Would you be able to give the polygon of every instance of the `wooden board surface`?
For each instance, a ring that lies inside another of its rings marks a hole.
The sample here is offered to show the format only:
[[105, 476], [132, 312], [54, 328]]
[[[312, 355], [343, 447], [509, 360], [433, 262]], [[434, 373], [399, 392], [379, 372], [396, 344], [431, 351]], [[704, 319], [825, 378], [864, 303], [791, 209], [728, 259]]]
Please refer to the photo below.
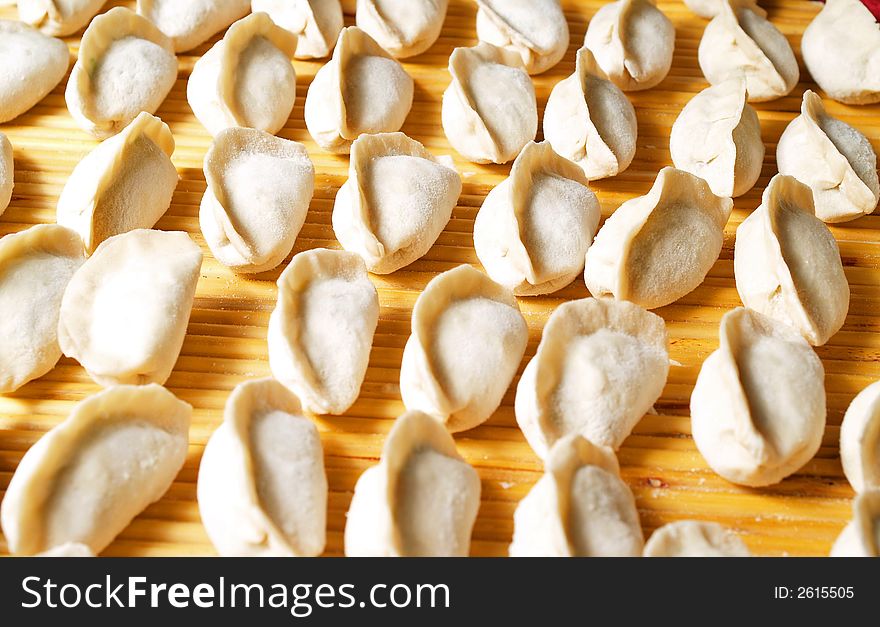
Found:
[[[691, 439], [687, 403], [702, 361], [717, 345], [717, 325], [724, 312], [740, 304], [733, 280], [733, 238], [736, 226], [759, 205], [762, 190], [776, 170], [775, 147], [784, 127], [798, 113], [802, 91], [816, 88], [805, 71], [800, 54], [800, 36], [821, 5], [799, 0], [762, 0], [772, 22], [789, 38], [801, 64], [801, 81], [790, 96], [757, 106], [767, 151], [760, 182], [736, 202], [721, 255], [702, 286], [678, 302], [656, 311], [667, 320], [674, 365], [655, 415], [645, 416], [619, 452], [623, 476], [635, 494], [646, 537], [659, 525], [684, 518], [715, 520], [734, 529], [756, 554], [825, 555], [850, 514], [852, 492], [842, 475], [837, 446], [842, 413], [857, 392], [880, 376], [880, 218], [871, 216], [834, 227], [853, 295], [845, 327], [819, 353], [825, 367], [829, 414], [824, 443], [816, 458], [784, 482], [761, 490], [733, 486], [710, 471]], [[278, 269], [252, 278], [238, 277], [214, 260], [200, 235], [197, 214], [205, 183], [201, 167], [210, 139], [186, 103], [185, 86], [195, 59], [209, 48], [209, 43], [182, 57], [178, 82], [157, 114], [170, 125], [178, 145], [173, 158], [181, 177], [171, 206], [156, 228], [187, 231], [202, 246], [205, 260], [182, 354], [166, 386], [195, 408], [187, 462], [167, 495], [140, 515], [103, 554], [108, 555], [210, 555], [214, 552], [201, 526], [196, 500], [197, 469], [204, 444], [220, 420], [228, 391], [246, 379], [268, 375], [266, 327], [275, 300]], [[341, 555], [345, 516], [358, 475], [375, 462], [392, 421], [403, 409], [398, 388], [399, 369], [414, 301], [430, 278], [463, 262], [478, 265], [472, 242], [473, 219], [486, 193], [507, 175], [510, 166], [479, 166], [462, 161], [447, 144], [440, 123], [440, 98], [449, 81], [446, 60], [454, 47], [475, 44], [475, 6], [468, 0], [451, 0], [443, 34], [430, 51], [403, 64], [415, 80], [415, 102], [403, 131], [437, 154], [453, 154], [463, 175], [464, 191], [447, 227], [426, 257], [391, 275], [372, 277], [380, 292], [381, 314], [361, 398], [344, 417], [318, 417], [330, 486], [327, 555]], [[0, 127], [14, 144], [15, 188], [12, 203], [0, 219], [0, 236], [54, 220], [57, 197], [74, 166], [96, 143], [72, 121], [63, 99], [64, 82], [31, 111]], [[646, 193], [660, 168], [671, 163], [667, 146], [671, 125], [686, 102], [706, 85], [695, 55], [706, 22], [689, 12], [680, 0], [658, 2], [676, 26], [676, 45], [672, 70], [659, 87], [631, 94], [639, 121], [638, 152], [630, 168], [619, 177], [594, 183], [605, 218], [624, 200]], [[515, 380], [497, 413], [483, 426], [455, 436], [460, 452], [477, 468], [482, 480], [482, 502], [473, 535], [472, 555], [505, 555], [512, 535], [514, 507], [540, 476], [541, 465], [516, 426], [513, 409]], [[63, 358], [51, 373], [0, 399], [0, 490], [4, 490], [23, 453], [46, 431], [65, 417], [74, 403], [100, 390], [74, 360]], [[295, 62], [298, 83], [296, 107], [280, 136], [305, 143], [317, 169], [315, 196], [294, 252], [317, 247], [338, 247], [329, 221], [334, 198], [347, 175], [347, 158], [325, 154], [311, 140], [302, 121], [306, 90], [322, 62]], [[587, 23], [603, 2], [595, 0], [562, 0], [572, 36], [566, 59], [550, 71], [534, 78], [541, 114], [551, 87], [573, 71], [575, 52], [582, 42]], [[530, 328], [530, 341], [521, 369], [533, 355], [548, 314], [562, 301], [589, 296], [581, 277], [570, 286], [548, 297], [519, 299]], [[850, 107], [826, 100], [828, 111], [860, 129], [880, 152], [880, 106]], [[15, 17], [14, 9], [2, 8], [0, 18]], [[74, 56], [79, 38], [67, 38]]]

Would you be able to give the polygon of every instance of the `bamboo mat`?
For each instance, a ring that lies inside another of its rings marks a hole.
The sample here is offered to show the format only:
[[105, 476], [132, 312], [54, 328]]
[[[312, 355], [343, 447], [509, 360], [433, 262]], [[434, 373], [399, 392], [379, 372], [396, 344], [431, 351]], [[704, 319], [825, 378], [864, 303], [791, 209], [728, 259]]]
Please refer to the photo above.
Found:
[[[689, 436], [688, 400], [702, 361], [717, 345], [717, 325], [724, 312], [740, 304], [734, 283], [732, 262], [734, 229], [759, 204], [761, 191], [775, 172], [775, 146], [786, 124], [798, 113], [802, 91], [812, 85], [800, 59], [800, 36], [821, 5], [801, 0], [762, 0], [772, 22], [789, 38], [801, 64], [801, 81], [790, 96], [757, 106], [767, 153], [759, 185], [736, 201], [721, 255], [702, 286], [676, 303], [656, 311], [667, 320], [674, 365], [655, 415], [645, 416], [619, 452], [623, 476], [635, 494], [646, 537], [663, 523], [689, 518], [717, 521], [734, 529], [757, 555], [825, 555], [850, 514], [851, 490], [842, 475], [837, 446], [841, 417], [854, 395], [880, 374], [880, 217], [871, 216], [833, 227], [853, 292], [846, 326], [818, 352], [825, 366], [829, 408], [828, 425], [821, 450], [799, 473], [775, 486], [757, 490], [734, 486], [711, 472]], [[198, 206], [206, 185], [200, 166], [210, 138], [190, 112], [184, 89], [195, 59], [209, 48], [207, 44], [181, 58], [179, 81], [157, 114], [169, 125], [178, 144], [173, 158], [181, 177], [171, 206], [156, 228], [187, 231], [202, 246], [205, 260], [182, 354], [166, 386], [194, 407], [190, 450], [185, 466], [166, 496], [139, 516], [103, 554], [108, 555], [210, 555], [214, 553], [200, 523], [196, 499], [197, 470], [204, 444], [219, 422], [228, 392], [239, 382], [268, 375], [266, 325], [275, 301], [278, 269], [252, 278], [238, 277], [214, 260], [199, 233]], [[380, 292], [381, 315], [360, 399], [344, 417], [316, 417], [323, 443], [330, 488], [327, 555], [340, 555], [346, 513], [358, 475], [376, 461], [392, 420], [403, 411], [398, 388], [399, 369], [414, 301], [430, 278], [463, 262], [479, 265], [472, 244], [473, 219], [486, 193], [507, 175], [510, 166], [479, 166], [462, 161], [447, 144], [440, 123], [440, 98], [448, 82], [447, 59], [454, 47], [475, 44], [475, 8], [471, 0], [451, 0], [443, 34], [430, 51], [403, 64], [415, 80], [415, 102], [403, 131], [437, 154], [452, 154], [463, 176], [463, 194], [444, 233], [425, 257], [393, 275], [372, 277]], [[15, 146], [15, 188], [12, 203], [0, 220], [0, 235], [54, 221], [56, 200], [72, 168], [96, 143], [73, 123], [63, 100], [64, 82], [40, 104], [20, 118], [0, 126]], [[659, 5], [676, 25], [676, 48], [671, 74], [654, 90], [630, 93], [639, 121], [638, 151], [630, 169], [616, 178], [594, 183], [605, 218], [623, 201], [647, 192], [659, 168], [671, 164], [667, 145], [671, 125], [687, 100], [706, 86], [695, 55], [706, 22], [689, 12], [680, 0], [660, 0]], [[497, 413], [484, 425], [456, 436], [458, 448], [482, 478], [482, 503], [473, 533], [472, 555], [505, 555], [512, 535], [514, 507], [541, 475], [541, 465], [516, 426], [513, 409], [515, 380]], [[75, 361], [63, 358], [53, 372], [0, 399], [0, 491], [5, 489], [23, 453], [46, 431], [65, 417], [74, 403], [100, 390]], [[347, 159], [322, 152], [311, 140], [302, 121], [306, 90], [322, 62], [296, 62], [298, 89], [296, 106], [281, 136], [305, 143], [317, 169], [315, 197], [293, 253], [316, 247], [338, 247], [329, 221], [335, 193], [347, 177]], [[534, 79], [540, 111], [554, 83], [570, 74], [589, 19], [604, 2], [596, 0], [562, 0], [572, 35], [568, 54], [558, 66]], [[523, 367], [533, 355], [548, 314], [562, 301], [589, 296], [581, 277], [572, 285], [548, 297], [519, 299], [531, 331]], [[880, 106], [850, 107], [826, 100], [828, 111], [861, 129], [880, 152]], [[14, 9], [2, 8], [0, 17], [15, 17]], [[73, 56], [79, 42], [68, 38]]]

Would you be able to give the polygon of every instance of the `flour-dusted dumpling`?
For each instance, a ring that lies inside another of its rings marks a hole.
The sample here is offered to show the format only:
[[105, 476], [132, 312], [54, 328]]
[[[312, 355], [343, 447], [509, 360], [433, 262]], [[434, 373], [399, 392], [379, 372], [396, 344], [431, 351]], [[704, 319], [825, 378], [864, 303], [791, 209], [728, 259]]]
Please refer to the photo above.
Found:
[[66, 36], [74, 33], [87, 25], [92, 18], [101, 10], [107, 0], [18, 0], [17, 5], [20, 20], [37, 28], [48, 35], [57, 36]]
[[745, 193], [753, 187], [761, 172], [765, 150], [761, 137], [760, 123], [756, 112], [747, 102], [746, 82], [742, 77], [735, 77], [701, 91], [687, 103], [672, 126], [670, 138], [670, 153], [675, 167], [705, 179], [714, 193], [719, 196], [736, 197]]
[[373, 337], [378, 323], [379, 305], [377, 290], [369, 280], [363, 261], [354, 253], [336, 250], [314, 249], [297, 254], [278, 279], [278, 302], [270, 317], [268, 333], [268, 351], [270, 367], [275, 378], [296, 393], [306, 410], [319, 414], [341, 414], [348, 410], [357, 398], [367, 369]]
[[451, 145], [467, 160], [477, 163], [506, 163], [515, 158], [526, 144], [534, 139], [537, 132], [538, 118], [534, 87], [517, 53], [486, 43], [481, 43], [471, 48], [455, 48], [449, 60], [449, 71], [453, 79], [444, 93], [442, 103], [442, 126]]
[[840, 431], [840, 455], [844, 472], [853, 489], [857, 492], [873, 489], [880, 489], [880, 382], [875, 382], [864, 389], [854, 399], [845, 414]]
[[873, 213], [880, 199], [880, 183], [878, 179], [876, 155], [869, 140], [859, 131], [846, 123], [827, 114], [820, 98], [808, 89], [804, 94], [800, 115], [793, 120], [784, 131], [777, 146], [777, 162], [780, 173], [794, 177], [812, 189], [817, 217], [828, 223], [847, 221]]
[[558, 0], [476, 0], [479, 9], [477, 13], [476, 24], [477, 35], [480, 40], [505, 48], [519, 54], [529, 74], [539, 74], [555, 66], [563, 57], [568, 48], [570, 37], [568, 25]]
[[332, 59], [318, 71], [308, 90], [304, 113], [307, 129], [316, 143], [325, 150], [336, 153], [350, 153], [352, 142], [364, 133], [394, 132], [401, 128], [412, 106], [414, 87], [413, 80], [396, 60], [365, 32], [358, 27], [347, 27], [340, 33]]
[[445, 18], [449, 0], [357, 0], [356, 25], [369, 35], [390, 54], [397, 58], [411, 57], [422, 53], [429, 49], [439, 37]]
[[827, 226], [814, 215], [811, 190], [791, 177], [777, 174], [763, 193], [762, 204], [737, 228], [734, 257], [734, 271], [737, 290], [744, 305], [791, 326], [816, 347], [825, 344], [843, 325], [849, 308], [850, 290], [843, 268], [837, 243]]
[[197, 492], [200, 515], [208, 536], [220, 555], [242, 557], [307, 557], [321, 555], [325, 546], [328, 484], [324, 469], [322, 445], [315, 424], [304, 415], [298, 398], [277, 381], [269, 378], [242, 383], [233, 390], [226, 403], [223, 422], [212, 435], [204, 450], [198, 474]]
[[277, 25], [297, 35], [296, 58], [301, 59], [321, 58], [329, 56], [344, 25], [342, 9], [339, 0], [252, 0], [251, 7], [254, 13], [266, 12]]
[[560, 82], [551, 91], [544, 114], [543, 123], [544, 136], [558, 154], [578, 164], [584, 171], [589, 181], [617, 175], [629, 166], [636, 152], [637, 122], [634, 107], [620, 88], [606, 78], [589, 49], [582, 48], [577, 52], [575, 73]]
[[732, 199], [714, 195], [705, 180], [681, 170], [667, 167], [662, 169], [648, 194], [625, 202], [608, 218], [596, 237], [586, 256], [585, 281], [591, 293], [596, 297], [607, 296], [634, 302], [648, 309], [665, 306], [688, 294], [700, 285], [720, 254], [723, 243], [723, 232], [733, 206]]
[[729, 79], [744, 76], [750, 102], [761, 102], [775, 99], [790, 93], [798, 81], [799, 71], [796, 59], [790, 45], [784, 35], [762, 15], [755, 11], [747, 4], [739, 3], [734, 0], [726, 0], [721, 6], [721, 11], [707, 26], [699, 44], [698, 59], [701, 70], [711, 84], [716, 85]]
[[358, 480], [347, 516], [344, 539], [346, 557], [465, 557], [469, 554], [470, 538], [480, 502], [481, 483], [478, 474], [457, 452], [454, 441], [441, 422], [421, 412], [410, 411], [397, 418], [384, 443], [380, 463], [366, 470]]
[[12, 554], [34, 555], [68, 543], [85, 544], [93, 553], [99, 553], [142, 511], [166, 492], [185, 461], [192, 407], [159, 385], [143, 386], [116, 386], [89, 397], [75, 406], [68, 417], [38, 440], [23, 457], [10, 482], [0, 509], [3, 533]]
[[880, 557], [880, 489], [874, 489], [856, 495], [853, 504], [853, 518], [844, 528], [832, 547], [830, 557]]
[[80, 558], [95, 557], [95, 553], [87, 546], [83, 544], [74, 542], [69, 542], [52, 548], [37, 554], [36, 557], [67, 557]]
[[47, 36], [26, 24], [10, 20], [0, 20], [0, 123], [6, 122], [15, 118], [29, 110], [51, 92], [65, 76], [69, 63], [69, 52], [66, 44], [59, 39]]
[[291, 61], [296, 49], [296, 36], [275, 24], [266, 13], [256, 13], [237, 22], [229, 28], [223, 38], [195, 63], [187, 87], [187, 99], [196, 117], [211, 134], [216, 136], [223, 128], [236, 127], [255, 128], [273, 134], [282, 129], [290, 116], [296, 97], [296, 75]]
[[338, 191], [332, 215], [332, 224], [336, 237], [345, 249], [359, 254], [364, 260], [369, 271], [380, 274], [388, 274], [408, 265], [429, 251], [448, 222], [461, 192], [462, 185], [460, 175], [452, 166], [451, 160], [434, 157], [418, 142], [401, 133], [387, 133], [374, 135], [363, 135], [352, 144], [348, 180]]
[[750, 557], [751, 553], [739, 537], [718, 523], [699, 521], [685, 520], [667, 524], [654, 531], [644, 548], [644, 557]]
[[803, 337], [789, 326], [750, 309], [740, 307], [725, 314], [720, 325], [720, 346], [703, 363], [691, 397], [692, 434], [697, 447], [714, 471], [733, 483], [757, 487], [775, 484], [798, 470], [813, 457], [820, 447], [826, 421], [826, 404], [823, 366], [817, 355]]
[[199, 211], [199, 222], [205, 240], [217, 260], [239, 273], [256, 273], [272, 269], [281, 263], [290, 252], [305, 220], [314, 187], [314, 167], [304, 146], [296, 142], [278, 138], [256, 129], [235, 127], [222, 130], [216, 137], [204, 160], [204, 170], [207, 186]]
[[[699, 16], [710, 19], [718, 15], [722, 10], [722, 6], [728, 2], [728, 0], [684, 0], [685, 5], [693, 12]], [[739, 4], [744, 4], [749, 5], [750, 9], [762, 16], [766, 16], [766, 11], [757, 5], [757, 0], [739, 0]]]
[[546, 461], [544, 474], [517, 507], [514, 516], [514, 535], [509, 551], [511, 557], [639, 557], [644, 543], [633, 493], [620, 478], [618, 461], [611, 450], [595, 445], [578, 435], [568, 435], [557, 441], [552, 448]]
[[0, 132], [0, 214], [1, 216], [11, 201], [14, 184], [14, 172], [13, 149], [11, 144], [6, 135]]
[[250, 10], [250, 0], [137, 0], [137, 12], [156, 24], [173, 41], [175, 52], [186, 52], [206, 41], [212, 36], [248, 14]]
[[101, 139], [114, 135], [128, 125], [140, 112], [155, 113], [176, 82], [178, 63], [170, 40], [148, 20], [123, 7], [116, 7], [94, 19], [84, 33], [76, 62], [67, 85], [65, 95], [68, 108], [75, 121], [86, 131]]
[[200, 272], [202, 253], [186, 233], [139, 229], [115, 236], [103, 242], [73, 276], [62, 298], [58, 337], [63, 354], [78, 360], [96, 382], [102, 385], [164, 383], [170, 374], [181, 350]]
[[669, 370], [666, 329], [663, 319], [629, 302], [589, 298], [564, 303], [555, 310], [548, 320], [536, 353], [524, 371], [517, 388], [515, 403], [516, 419], [528, 442], [539, 457], [545, 458], [555, 442], [566, 435], [579, 434], [595, 444], [617, 449], [662, 393]]
[[585, 255], [595, 235], [601, 215], [598, 200], [588, 186], [588, 181], [582, 170], [553, 151], [549, 143], [530, 142], [515, 160], [510, 175], [487, 195], [474, 223], [474, 244], [477, 255], [491, 278], [519, 295], [536, 295], [554, 292], [570, 283], [583, 271]]
[[451, 433], [466, 430], [485, 422], [497, 409], [518, 368], [528, 342], [528, 328], [512, 293], [469, 265], [463, 265], [432, 278], [417, 300], [412, 312], [412, 332], [405, 346], [400, 375], [401, 396], [407, 408], [424, 412], [443, 422]]
[[584, 44], [593, 54], [598, 64], [611, 81], [625, 91], [645, 90], [654, 87], [665, 78], [671, 67], [675, 42], [675, 30], [669, 18], [655, 6], [654, 0], [616, 0], [601, 7], [589, 22]]
[[849, 104], [868, 104], [880, 102], [880, 25], [865, 4], [858, 0], [826, 0], [824, 7], [807, 27], [801, 41], [801, 50], [805, 64], [811, 76], [825, 93], [831, 98]]

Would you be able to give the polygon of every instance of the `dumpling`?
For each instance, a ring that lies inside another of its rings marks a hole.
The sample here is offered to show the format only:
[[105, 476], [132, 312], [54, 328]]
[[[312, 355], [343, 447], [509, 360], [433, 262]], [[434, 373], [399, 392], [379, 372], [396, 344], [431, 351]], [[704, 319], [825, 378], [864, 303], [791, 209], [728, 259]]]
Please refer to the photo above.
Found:
[[411, 57], [425, 52], [437, 41], [443, 25], [448, 5], [448, 0], [357, 0], [356, 25], [372, 37], [378, 44], [394, 57], [401, 58]]
[[633, 91], [650, 89], [660, 83], [666, 76], [671, 68], [675, 42], [675, 29], [668, 17], [655, 6], [654, 0], [618, 0], [602, 6], [589, 22], [584, 44], [593, 54], [599, 66], [611, 81], [625, 91]]
[[796, 59], [790, 45], [784, 35], [762, 15], [746, 5], [732, 0], [727, 0], [721, 4], [721, 11], [708, 24], [701, 39], [698, 50], [698, 59], [701, 70], [711, 84], [716, 85], [731, 78], [745, 76], [749, 102], [761, 102], [775, 99], [790, 93], [799, 79], [799, 71]]
[[346, 557], [465, 557], [469, 554], [470, 538], [480, 502], [481, 483], [478, 474], [457, 452], [454, 440], [440, 422], [418, 411], [410, 411], [397, 418], [384, 443], [380, 463], [366, 470], [358, 480], [347, 516], [344, 539]]
[[875, 382], [860, 392], [851, 403], [845, 414], [840, 430], [840, 455], [844, 472], [853, 489], [857, 492], [874, 489], [880, 489], [880, 382]]
[[417, 300], [412, 312], [412, 332], [404, 348], [400, 377], [400, 392], [407, 409], [422, 411], [441, 421], [451, 433], [473, 428], [485, 422], [497, 409], [515, 374], [525, 351], [528, 339], [528, 327], [511, 292], [499, 285], [471, 266], [463, 265], [432, 278]]
[[835, 542], [830, 553], [830, 557], [880, 557], [880, 490], [875, 489], [856, 495], [853, 505], [853, 518], [845, 527]]
[[14, 184], [14, 173], [13, 150], [12, 146], [7, 137], [0, 131], [0, 214], [1, 216], [11, 201]]
[[653, 533], [644, 548], [644, 557], [750, 557], [751, 553], [740, 538], [718, 523], [701, 521], [683, 520], [662, 526]]
[[278, 138], [256, 129], [233, 127], [219, 132], [204, 159], [204, 169], [207, 185], [199, 211], [200, 227], [206, 242], [217, 260], [239, 273], [257, 273], [272, 269], [281, 263], [289, 254], [304, 223], [314, 189], [314, 167], [304, 146], [296, 142]]
[[94, 553], [99, 553], [149, 505], [160, 499], [170, 486], [186, 459], [192, 407], [159, 385], [143, 386], [116, 386], [89, 397], [75, 405], [70, 415], [38, 440], [23, 457], [10, 482], [0, 509], [3, 530], [10, 552], [21, 555], [34, 555], [70, 543], [84, 544]]
[[170, 159], [175, 147], [174, 139], [167, 125], [157, 118], [143, 111], [120, 133], [102, 142], [78, 163], [66, 183], [59, 198], [56, 211], [56, 222], [79, 233], [89, 254], [107, 238], [138, 228], [151, 228], [169, 208], [178, 179], [178, 172]]
[[448, 222], [462, 189], [461, 179], [450, 159], [435, 158], [418, 142], [401, 133], [362, 135], [352, 144], [348, 180], [338, 191], [332, 214], [332, 224], [336, 237], [345, 249], [359, 254], [364, 260], [369, 271], [378, 274], [388, 274], [408, 265], [429, 251]]
[[306, 410], [318, 414], [341, 414], [347, 411], [357, 398], [366, 373], [374, 334], [378, 323], [379, 305], [377, 290], [370, 281], [362, 261], [356, 254], [338, 250], [314, 249], [297, 254], [279, 278], [277, 304], [270, 317], [268, 332], [268, 353], [270, 367], [275, 378], [296, 393]]
[[[684, 0], [685, 5], [694, 13], [699, 16], [710, 19], [718, 15], [722, 10], [722, 5], [726, 4], [728, 0]], [[757, 5], [757, 0], [739, 0], [739, 4], [747, 4], [751, 10], [762, 16], [766, 16], [766, 11]]]
[[73, 276], [62, 298], [58, 334], [59, 342], [64, 355], [77, 359], [96, 382], [102, 385], [164, 383], [170, 374], [181, 350], [200, 272], [202, 255], [197, 245], [184, 233], [140, 229], [113, 237], [103, 242]]
[[801, 50], [805, 65], [812, 77], [828, 97], [849, 104], [868, 104], [880, 102], [880, 25], [864, 3], [857, 0], [826, 0], [825, 5], [805, 30], [801, 42]]
[[17, 5], [20, 20], [39, 29], [47, 35], [56, 36], [64, 36], [71, 35], [87, 25], [92, 18], [101, 10], [107, 0], [18, 0]]
[[352, 142], [362, 134], [398, 131], [402, 126], [412, 106], [414, 87], [413, 80], [396, 60], [366, 33], [357, 27], [349, 27], [342, 30], [330, 61], [318, 71], [308, 90], [304, 113], [306, 126], [311, 136], [320, 147], [329, 152], [344, 154], [350, 153]]
[[778, 143], [776, 157], [780, 173], [794, 177], [812, 189], [816, 215], [825, 222], [833, 223], [851, 220], [873, 213], [880, 200], [880, 183], [878, 179], [876, 155], [869, 140], [855, 128], [827, 114], [821, 100], [814, 92], [807, 90], [804, 94], [800, 115], [787, 126]]
[[67, 46], [63, 41], [45, 35], [25, 24], [9, 20], [0, 20], [0, 58], [4, 67], [0, 72], [0, 124], [15, 118], [29, 110], [46, 96], [64, 79], [69, 63], [69, 52]]
[[562, 60], [568, 48], [570, 37], [568, 25], [558, 0], [476, 0], [478, 7], [476, 22], [477, 35], [480, 40], [510, 50], [519, 54], [529, 74], [538, 74], [550, 69]]
[[575, 73], [559, 82], [552, 90], [548, 99], [543, 119], [544, 136], [558, 154], [574, 162], [582, 168], [590, 181], [617, 175], [628, 168], [636, 152], [637, 122], [634, 107], [620, 88], [606, 78], [589, 49], [582, 48], [577, 52]]
[[129, 124], [140, 112], [155, 113], [174, 85], [177, 77], [178, 63], [170, 40], [148, 20], [123, 7], [116, 7], [94, 19], [83, 35], [76, 63], [73, 68], [65, 94], [68, 108], [75, 121], [86, 131], [101, 139], [114, 135]]
[[514, 162], [509, 177], [490, 191], [476, 217], [474, 225], [474, 242], [476, 253], [491, 279], [520, 295], [539, 295], [553, 292], [569, 284], [583, 271], [585, 255], [596, 233], [601, 215], [598, 201], [581, 169], [554, 152], [549, 143], [529, 142]]
[[176, 52], [186, 52], [201, 44], [217, 33], [248, 14], [250, 10], [250, 0], [137, 0], [137, 12], [151, 21], [171, 39]]
[[760, 176], [765, 152], [758, 116], [755, 111], [747, 102], [746, 82], [742, 77], [734, 77], [703, 90], [687, 103], [672, 126], [670, 138], [670, 151], [672, 160], [676, 168], [689, 172], [706, 180], [715, 196], [738, 197], [751, 189]]
[[252, 0], [251, 8], [254, 13], [266, 12], [277, 25], [297, 35], [297, 45], [295, 55], [297, 59], [323, 58], [329, 56], [344, 25], [342, 9], [339, 0]]
[[849, 308], [850, 290], [843, 268], [837, 243], [826, 225], [813, 214], [812, 196], [809, 189], [791, 177], [776, 175], [763, 193], [762, 205], [745, 219], [737, 229], [734, 256], [734, 271], [737, 290], [744, 305], [791, 326], [816, 347], [825, 344], [843, 325]]
[[274, 24], [269, 16], [263, 13], [256, 13], [233, 24], [220, 41], [195, 63], [187, 87], [187, 99], [196, 117], [211, 134], [216, 136], [223, 128], [234, 127], [255, 128], [273, 134], [281, 130], [289, 118], [296, 99], [296, 75], [291, 61], [296, 49], [296, 36]]
[[733, 206], [732, 199], [714, 195], [705, 180], [681, 170], [668, 167], [662, 169], [648, 194], [625, 202], [608, 218], [598, 233], [586, 256], [585, 283], [594, 297], [608, 296], [633, 302], [648, 309], [658, 308], [674, 302], [700, 285], [720, 254], [723, 243], [723, 232]]
[[87, 546], [83, 544], [74, 542], [69, 542], [50, 549], [37, 554], [36, 557], [67, 557], [80, 558], [95, 557], [95, 553]]
[[791, 327], [750, 309], [740, 307], [725, 314], [720, 323], [720, 346], [703, 363], [691, 397], [692, 435], [698, 449], [715, 472], [733, 483], [756, 487], [772, 485], [797, 471], [813, 457], [820, 447], [826, 421], [826, 406], [823, 365], [807, 342]]
[[57, 333], [60, 307], [63, 294], [73, 274], [86, 261], [81, 239], [72, 231], [59, 225], [35, 225], [21, 232], [4, 236], [0, 241], [0, 293], [4, 294], [0, 302], [0, 393], [12, 392], [28, 382], [44, 375], [54, 367], [61, 355]]
[[484, 42], [472, 48], [456, 48], [449, 58], [449, 71], [453, 80], [443, 94], [441, 113], [442, 126], [449, 142], [465, 159], [477, 163], [506, 163], [514, 159], [528, 142], [534, 140], [537, 132], [538, 118], [534, 87], [517, 53]]
[[515, 403], [516, 419], [528, 442], [539, 457], [546, 459], [549, 451], [556, 441], [567, 435], [578, 434], [598, 445], [617, 449], [662, 393], [669, 370], [666, 327], [663, 319], [629, 302], [589, 298], [563, 303], [551, 315], [546, 324], [536, 353], [525, 369], [517, 387]]
[[637, 557], [641, 555], [644, 542], [634, 498], [629, 488], [620, 478], [618, 462], [612, 451], [595, 445], [577, 435], [569, 435], [557, 441], [552, 448], [546, 461], [544, 474], [517, 507], [514, 516], [514, 535], [509, 551], [511, 557]]
[[298, 398], [274, 379], [260, 379], [239, 384], [226, 401], [223, 422], [212, 435], [204, 449], [198, 475], [197, 492], [199, 511], [208, 536], [221, 556], [254, 557], [304, 557], [321, 555], [325, 546], [328, 485], [325, 473], [322, 445], [315, 424], [304, 416]]

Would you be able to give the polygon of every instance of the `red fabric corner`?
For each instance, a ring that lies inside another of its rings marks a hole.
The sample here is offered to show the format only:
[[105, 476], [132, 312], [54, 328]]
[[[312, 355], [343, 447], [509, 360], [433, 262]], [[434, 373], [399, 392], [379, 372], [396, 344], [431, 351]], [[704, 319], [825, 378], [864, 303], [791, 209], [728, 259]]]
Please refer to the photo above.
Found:
[[880, 0], [861, 0], [862, 2], [868, 9], [879, 22], [880, 20]]

